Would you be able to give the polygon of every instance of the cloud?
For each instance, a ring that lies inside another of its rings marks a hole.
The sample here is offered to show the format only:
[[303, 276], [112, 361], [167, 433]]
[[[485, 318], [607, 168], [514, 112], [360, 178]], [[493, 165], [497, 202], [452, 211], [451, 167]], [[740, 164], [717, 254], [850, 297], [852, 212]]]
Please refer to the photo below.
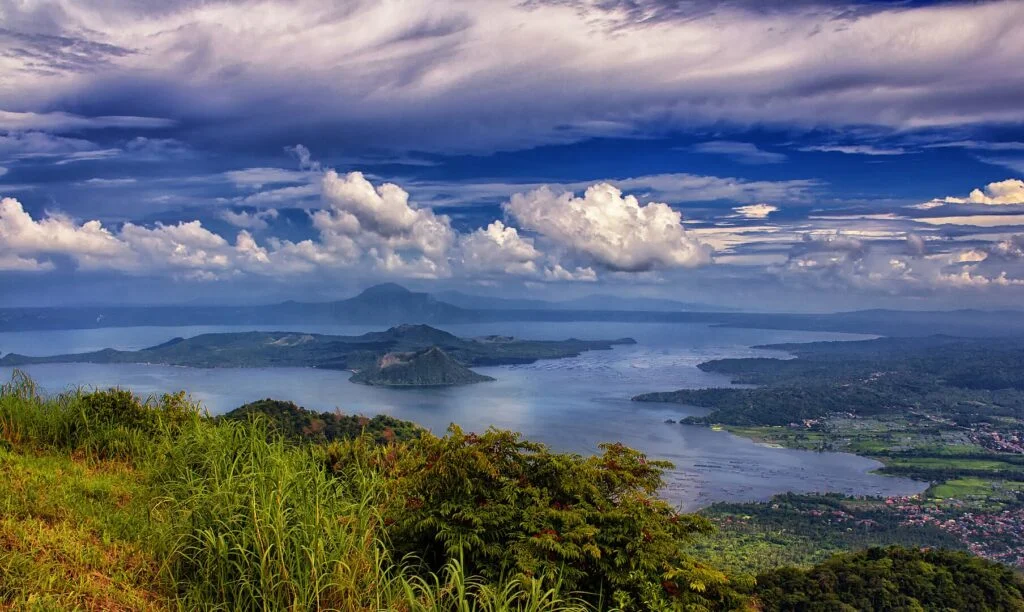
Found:
[[1024, 225], [1024, 214], [990, 214], [988, 215], [975, 215], [940, 217], [921, 217], [914, 219], [914, 222], [931, 225], [951, 225], [964, 226], [987, 227], [1012, 226]]
[[321, 177], [322, 208], [309, 213], [317, 238], [294, 242], [271, 236], [259, 244], [248, 230], [264, 230], [277, 211], [222, 210], [221, 219], [242, 229], [232, 242], [195, 221], [145, 226], [128, 222], [118, 228], [107, 227], [97, 220], [79, 222], [63, 214], [49, 213], [35, 220], [15, 198], [5, 198], [0, 207], [0, 252], [8, 267], [54, 269], [60, 258], [68, 258], [81, 270], [112, 270], [135, 275], [170, 273], [173, 277], [200, 280], [224, 279], [241, 274], [276, 276], [336, 269], [372, 270], [387, 276], [429, 278], [450, 276], [454, 266], [461, 275], [486, 278], [505, 275], [544, 281], [594, 281], [600, 268], [616, 272], [641, 272], [663, 268], [700, 266], [711, 261], [711, 248], [685, 232], [680, 214], [660, 202], [644, 205], [608, 184], [592, 185], [580, 199], [571, 193], [556, 194], [546, 187], [515, 196], [506, 204], [510, 216], [537, 237], [521, 234], [519, 229], [498, 221], [461, 236], [452, 228], [449, 218], [412, 202], [405, 190], [393, 183], [373, 184], [360, 172], [341, 174], [329, 169]]
[[534, 240], [520, 235], [516, 228], [507, 226], [499, 219], [485, 227], [460, 236], [458, 248], [462, 271], [471, 276], [489, 277], [505, 275], [552, 282], [593, 282], [597, 280], [597, 272], [590, 266], [564, 267], [554, 256], [545, 254], [536, 248]]
[[991, 183], [980, 189], [973, 189], [966, 198], [954, 197], [947, 197], [940, 200], [934, 200], [928, 204], [938, 203], [992, 205], [991, 206], [1024, 204], [1024, 181], [1013, 178]]
[[18, 200], [11, 198], [3, 198], [0, 202], [0, 249], [20, 255], [31, 255], [47, 253], [63, 253], [84, 257], [114, 257], [124, 252], [124, 245], [97, 221], [90, 221], [78, 226], [71, 218], [61, 215], [50, 215], [37, 223], [23, 208]]
[[112, 128], [137, 129], [165, 128], [174, 126], [176, 122], [172, 120], [152, 117], [122, 116], [85, 117], [64, 112], [16, 112], [0, 110], [0, 130], [15, 131], [65, 132], [87, 129], [108, 129]]
[[436, 215], [430, 208], [419, 208], [410, 204], [408, 192], [392, 182], [374, 186], [358, 171], [340, 175], [335, 170], [327, 170], [321, 181], [322, 198], [327, 208], [312, 214], [314, 227], [320, 231], [321, 241], [329, 246], [335, 245], [347, 252], [364, 248], [380, 270], [398, 274], [410, 273], [414, 276], [431, 277], [448, 275], [447, 255], [456, 238], [448, 217]]
[[254, 230], [264, 230], [268, 228], [268, 219], [276, 219], [278, 216], [278, 211], [274, 208], [265, 210], [252, 212], [225, 210], [220, 213], [220, 217], [229, 224], [243, 229]]
[[779, 208], [775, 206], [763, 203], [756, 204], [737, 207], [731, 209], [741, 216], [750, 219], [766, 219], [770, 214], [779, 210]]
[[249, 188], [257, 190], [261, 189], [266, 185], [302, 183], [307, 181], [311, 175], [307, 172], [297, 171], [280, 168], [257, 167], [224, 172], [224, 176], [237, 187]]
[[1024, 259], [1024, 234], [1017, 234], [998, 242], [989, 249], [990, 253], [998, 257], [1006, 259], [1015, 260]]
[[750, 164], [769, 164], [782, 163], [787, 159], [784, 154], [762, 150], [752, 143], [731, 141], [710, 141], [695, 145], [690, 149], [696, 152], [710, 154], [718, 154], [730, 157], [739, 163]]
[[92, 178], [79, 182], [78, 185], [97, 187], [114, 187], [133, 184], [137, 183], [137, 179], [129, 177], [121, 178], [100, 178]]
[[0, 159], [24, 159], [54, 157], [98, 149], [98, 145], [86, 140], [57, 136], [41, 132], [11, 132], [7, 133], [0, 133]]
[[4, 198], [0, 203], [0, 257], [6, 270], [16, 266], [22, 270], [45, 271], [56, 269], [49, 256], [69, 257], [81, 270], [109, 270], [132, 275], [142, 275], [166, 272], [176, 277], [203, 280], [229, 277], [242, 271], [270, 274], [276, 273], [268, 256], [263, 267], [253, 266], [251, 258], [245, 256], [245, 248], [252, 240], [246, 232], [239, 233], [237, 245], [232, 245], [222, 237], [204, 228], [199, 221], [183, 222], [171, 225], [159, 224], [149, 228], [126, 222], [117, 232], [95, 220], [79, 223], [64, 215], [49, 214], [37, 221], [26, 212], [20, 202], [12, 198]]
[[800, 151], [811, 152], [831, 152], [855, 155], [878, 156], [893, 156], [907, 154], [906, 150], [900, 147], [884, 148], [871, 145], [818, 145], [814, 146], [807, 146], [799, 148]]
[[[1018, 266], [1012, 272], [1000, 267], [1012, 258], [1013, 244], [997, 245], [990, 248], [970, 248], [927, 254], [924, 241], [920, 236], [908, 234], [902, 252], [884, 244], [874, 245], [837, 234], [825, 239], [814, 239], [808, 236], [802, 243], [793, 247], [786, 263], [768, 268], [785, 280], [808, 284], [820, 289], [850, 289], [894, 295], [912, 293], [926, 294], [933, 291], [1015, 287], [1024, 286], [1024, 268]], [[999, 262], [989, 256], [1002, 248], [1010, 255]]]
[[554, 244], [608, 270], [638, 272], [663, 267], [695, 267], [711, 262], [711, 248], [685, 233], [680, 213], [661, 203], [652, 203], [642, 206], [633, 195], [624, 196], [619, 189], [607, 183], [599, 183], [588, 188], [580, 199], [571, 192], [557, 193], [546, 187], [513, 196], [504, 208], [523, 228], [536, 232]]
[[53, 264], [49, 262], [41, 262], [31, 258], [27, 258], [12, 254], [0, 252], [0, 272], [44, 272], [54, 270]]
[[[1024, 119], [1019, 97], [1024, 77], [1017, 68], [1024, 46], [1016, 34], [1024, 25], [1024, 9], [1019, 2], [888, 3], [868, 8], [821, 2], [778, 3], [769, 11], [745, 2], [724, 3], [709, 11], [704, 3], [479, 0], [472, 3], [405, 1], [397, 11], [391, 3], [352, 1], [341, 12], [328, 0], [264, 0], [256, 20], [250, 3], [144, 2], [75, 3], [75, 8], [43, 11], [23, 2], [5, 7], [5, 28], [19, 38], [17, 44], [0, 61], [0, 107], [24, 110], [4, 116], [15, 129], [62, 130], [108, 127], [149, 129], [175, 122], [229, 148], [259, 137], [273, 141], [302, 129], [312, 134], [346, 134], [346, 147], [362, 149], [472, 151], [518, 148], [601, 136], [663, 133], [691, 125], [878, 126], [901, 128], [1016, 123]], [[109, 113], [109, 117], [71, 114], [81, 107]], [[450, 129], [453, 115], [473, 129]], [[141, 117], [118, 117], [128, 107]]]
[[460, 242], [462, 265], [471, 272], [500, 272], [506, 274], [525, 276], [536, 276], [539, 271], [537, 262], [544, 255], [536, 249], [532, 239], [520, 236], [516, 228], [506, 226], [499, 220], [495, 220], [485, 228], [481, 228], [461, 237]]
[[[697, 202], [723, 200], [739, 203], [754, 203], [767, 200], [783, 202], [809, 202], [823, 183], [814, 179], [801, 179], [774, 181], [753, 181], [740, 178], [677, 173], [666, 173], [622, 178], [607, 178], [602, 181], [613, 185], [621, 190], [635, 194], [639, 199], [673, 202]], [[408, 185], [411, 191], [436, 205], [476, 204], [485, 199], [506, 200], [514, 194], [546, 187], [568, 191], [585, 191], [595, 181], [578, 181], [562, 183], [441, 182], [414, 181]]]
[[991, 142], [987, 141], [965, 140], [960, 141], [942, 142], [923, 145], [923, 148], [963, 148], [975, 150], [998, 151], [1024, 151], [1024, 142], [1008, 141]]
[[906, 239], [906, 250], [909, 255], [917, 256], [921, 256], [926, 253], [927, 247], [925, 239], [921, 236], [917, 234], [908, 233]]
[[108, 159], [118, 157], [122, 151], [116, 148], [110, 148], [70, 153], [64, 156], [53, 164], [57, 166], [86, 161], [91, 161]]
[[1005, 157], [977, 156], [978, 160], [988, 164], [1004, 167], [1018, 173], [1024, 174], [1024, 158], [1016, 157]]
[[568, 270], [559, 264], [555, 265], [544, 270], [544, 279], [550, 281], [592, 282], [597, 281], [597, 275], [595, 270], [590, 267], [577, 267], [572, 270]]
[[0, 166], [0, 178], [8, 173], [8, 169], [4, 167]]

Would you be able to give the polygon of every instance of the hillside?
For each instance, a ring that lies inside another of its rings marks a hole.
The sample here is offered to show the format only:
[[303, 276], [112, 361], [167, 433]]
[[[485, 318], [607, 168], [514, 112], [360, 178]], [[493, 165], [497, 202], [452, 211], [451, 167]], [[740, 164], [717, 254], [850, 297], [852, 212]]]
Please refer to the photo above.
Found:
[[[595, 610], [685, 610], [946, 609], [1008, 611], [1021, 609], [1024, 582], [1007, 568], [966, 554], [893, 548], [836, 557], [810, 568], [782, 567], [755, 576], [724, 572], [694, 552], [694, 544], [712, 535], [712, 523], [699, 516], [679, 513], [655, 495], [666, 465], [618, 444], [605, 445], [597, 457], [555, 453], [512, 432], [466, 433], [454, 426], [441, 438], [425, 432], [407, 439], [369, 434], [350, 439], [347, 418], [337, 437], [327, 435], [329, 418], [274, 399], [254, 402], [221, 419], [204, 418], [182, 393], [145, 401], [124, 390], [73, 392], [48, 398], [38, 396], [30, 379], [15, 377], [0, 393], [0, 608], [62, 610], [278, 609], [451, 611], [456, 610], [534, 610], [538, 612], [587, 612]], [[324, 422], [323, 440], [307, 435]]]
[[409, 387], [457, 386], [495, 380], [493, 378], [476, 373], [457, 362], [441, 349], [436, 346], [410, 353], [388, 353], [383, 356], [372, 366], [356, 372], [351, 378], [352, 382], [376, 386]]

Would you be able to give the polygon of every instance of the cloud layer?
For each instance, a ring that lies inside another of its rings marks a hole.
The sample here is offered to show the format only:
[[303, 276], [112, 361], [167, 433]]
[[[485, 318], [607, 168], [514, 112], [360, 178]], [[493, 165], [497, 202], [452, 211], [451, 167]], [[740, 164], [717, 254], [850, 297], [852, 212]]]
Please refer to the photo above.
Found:
[[[420, 0], [354, 1], [341, 10], [327, 0], [241, 0], [214, 3], [172, 2], [158, 6], [124, 0], [70, 2], [57, 0], [44, 12], [23, 3], [5, 3], [0, 12], [14, 50], [0, 58], [0, 129], [32, 130], [183, 127], [214, 124], [234, 142], [336, 128], [347, 146], [461, 150], [509, 148], [577, 140], [589, 136], [625, 135], [695, 124], [875, 125], [903, 128], [1022, 121], [1024, 112], [1019, 103], [1024, 81], [1018, 62], [1024, 53], [1024, 7], [1018, 2], [945, 3], [929, 7], [869, 5], [854, 8], [822, 2], [800, 2], [764, 11], [745, 1], [725, 4], [650, 2], [624, 3], [485, 0], [469, 3], [433, 3]], [[778, 155], [728, 141], [707, 144], [751, 161], [779, 161]], [[472, 129], [450, 129], [453, 116]]]

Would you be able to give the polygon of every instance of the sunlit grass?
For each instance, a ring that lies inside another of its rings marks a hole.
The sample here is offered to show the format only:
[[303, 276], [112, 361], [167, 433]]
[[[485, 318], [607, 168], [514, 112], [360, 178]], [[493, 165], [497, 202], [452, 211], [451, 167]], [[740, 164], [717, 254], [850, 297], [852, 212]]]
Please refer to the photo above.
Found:
[[516, 578], [496, 584], [468, 575], [455, 559], [436, 572], [425, 571], [414, 559], [392, 559], [379, 511], [389, 491], [378, 474], [361, 463], [375, 451], [369, 441], [345, 442], [349, 464], [327, 466], [323, 447], [289, 444], [269, 434], [264, 422], [216, 423], [206, 418], [180, 394], [142, 402], [125, 392], [73, 392], [42, 398], [29, 378], [18, 375], [0, 391], [0, 608], [43, 610], [136, 610], [165, 609], [489, 611], [585, 610], [589, 607], [558, 590], [560, 585]]

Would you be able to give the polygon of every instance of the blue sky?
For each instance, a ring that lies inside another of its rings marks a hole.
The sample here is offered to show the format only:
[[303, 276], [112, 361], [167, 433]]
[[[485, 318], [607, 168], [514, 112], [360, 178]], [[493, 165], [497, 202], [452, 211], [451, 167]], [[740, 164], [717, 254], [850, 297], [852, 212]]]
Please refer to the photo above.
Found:
[[385, 279], [425, 290], [455, 288], [478, 293], [555, 298], [595, 293], [624, 293], [774, 310], [820, 310], [883, 306], [929, 308], [1017, 306], [1024, 293], [1024, 2], [795, 2], [626, 0], [424, 1], [329, 2], [325, 0], [222, 2], [124, 0], [0, 1], [0, 304], [155, 303], [332, 299]]

